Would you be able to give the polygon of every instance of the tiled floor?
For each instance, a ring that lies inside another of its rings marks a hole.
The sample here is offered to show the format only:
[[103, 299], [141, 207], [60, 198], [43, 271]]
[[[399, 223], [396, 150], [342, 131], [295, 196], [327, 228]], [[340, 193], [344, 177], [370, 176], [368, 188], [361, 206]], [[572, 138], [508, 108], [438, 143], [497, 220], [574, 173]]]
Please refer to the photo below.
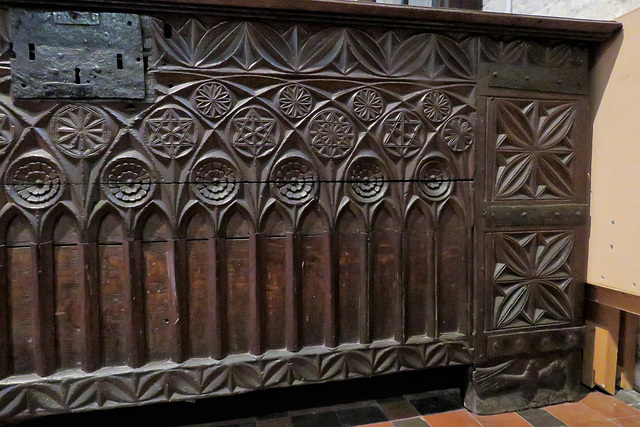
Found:
[[196, 427], [350, 427], [354, 426], [383, 427], [522, 427], [526, 426], [543, 427], [567, 426], [572, 427], [612, 426], [623, 427], [640, 426], [640, 393], [633, 391], [619, 391], [615, 397], [596, 391], [587, 392], [580, 401], [518, 412], [487, 416], [475, 415], [462, 408], [458, 388], [376, 400], [357, 402], [349, 404], [287, 412], [268, 417], [260, 417], [215, 423], [201, 424]]

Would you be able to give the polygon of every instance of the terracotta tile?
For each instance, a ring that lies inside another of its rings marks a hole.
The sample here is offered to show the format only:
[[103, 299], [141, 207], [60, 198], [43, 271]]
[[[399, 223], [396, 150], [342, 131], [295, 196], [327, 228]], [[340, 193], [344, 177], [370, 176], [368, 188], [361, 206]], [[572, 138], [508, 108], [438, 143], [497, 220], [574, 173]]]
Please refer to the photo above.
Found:
[[574, 424], [571, 426], [578, 427], [619, 427], [619, 425], [613, 421], [609, 420], [604, 420], [606, 421], [592, 421]]
[[545, 410], [567, 425], [572, 427], [581, 422], [600, 421], [604, 421], [606, 420], [605, 416], [586, 405], [580, 402], [575, 403], [566, 403], [558, 405], [546, 407]]
[[607, 419], [626, 418], [636, 416], [640, 416], [640, 412], [614, 397], [598, 392], [592, 392], [579, 402], [584, 404], [603, 415]]
[[478, 427], [482, 425], [473, 418], [469, 412], [465, 410], [460, 410], [444, 413], [431, 415], [423, 417], [431, 427], [449, 427], [453, 426], [460, 427]]
[[622, 427], [640, 427], [640, 416], [635, 416], [637, 417], [623, 418], [615, 419], [614, 422], [618, 425]]
[[412, 418], [401, 420], [393, 421], [392, 423], [394, 427], [426, 427], [429, 425], [422, 418], [418, 417], [414, 418]]
[[531, 427], [532, 425], [519, 415], [515, 413], [507, 413], [495, 415], [490, 415], [486, 416], [478, 415], [471, 413], [471, 416], [483, 426], [486, 427]]

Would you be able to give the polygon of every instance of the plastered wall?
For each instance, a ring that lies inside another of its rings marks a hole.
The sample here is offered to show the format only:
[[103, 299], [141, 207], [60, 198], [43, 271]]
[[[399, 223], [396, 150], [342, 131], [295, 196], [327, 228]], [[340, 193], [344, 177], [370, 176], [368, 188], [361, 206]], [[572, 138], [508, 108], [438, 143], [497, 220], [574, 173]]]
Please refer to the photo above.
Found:
[[497, 12], [510, 12], [522, 14], [552, 16], [573, 18], [592, 19], [611, 20], [640, 7], [640, 0], [485, 0], [483, 10]]

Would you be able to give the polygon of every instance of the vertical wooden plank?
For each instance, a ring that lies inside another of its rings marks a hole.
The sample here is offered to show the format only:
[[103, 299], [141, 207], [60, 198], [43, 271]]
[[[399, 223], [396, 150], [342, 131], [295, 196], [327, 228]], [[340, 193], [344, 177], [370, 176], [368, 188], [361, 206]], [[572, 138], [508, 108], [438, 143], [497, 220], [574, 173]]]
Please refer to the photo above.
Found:
[[183, 299], [188, 300], [188, 323], [188, 343], [190, 357], [207, 357], [211, 355], [213, 338], [211, 330], [217, 323], [211, 318], [211, 314], [214, 310], [210, 287], [216, 283], [213, 277], [210, 264], [213, 264], [213, 274], [215, 274], [215, 259], [211, 256], [209, 240], [187, 240], [185, 244], [187, 270], [185, 274], [188, 280], [188, 295]]
[[127, 329], [127, 339], [129, 358], [128, 364], [132, 367], [140, 367], [146, 362], [145, 317], [144, 293], [142, 275], [143, 265], [141, 241], [136, 239], [126, 239], [123, 243], [123, 251], [127, 261], [124, 269], [129, 281], [129, 292], [128, 299], [130, 302], [130, 322]]
[[435, 291], [433, 247], [433, 235], [428, 226], [423, 214], [415, 208], [410, 214], [407, 223], [407, 227], [404, 234], [404, 255], [403, 259], [406, 278], [406, 332], [408, 337], [417, 336], [424, 336], [435, 337], [435, 324], [436, 320], [435, 305]]
[[172, 239], [167, 242], [167, 259], [169, 286], [168, 292], [169, 306], [170, 332], [172, 345], [171, 352], [171, 359], [176, 362], [183, 362], [187, 357], [186, 353], [188, 338], [188, 297], [187, 282], [188, 278], [187, 261], [187, 246], [185, 239]]
[[80, 257], [82, 268], [81, 281], [79, 282], [83, 285], [82, 326], [81, 325], [84, 344], [84, 354], [82, 366], [84, 371], [91, 372], [99, 368], [101, 364], [101, 358], [102, 350], [100, 334], [100, 321], [101, 315], [100, 311], [99, 260], [98, 246], [97, 242], [84, 242], [79, 245]]
[[264, 306], [262, 316], [265, 348], [269, 350], [287, 348], [287, 337], [286, 330], [287, 324], [286, 315], [287, 283], [288, 279], [287, 275], [286, 250], [286, 238], [284, 233], [280, 236], [267, 236], [264, 240], [262, 250], [264, 255], [263, 260], [264, 265], [262, 286], [266, 289], [263, 296]]
[[325, 309], [325, 314], [324, 323], [325, 327], [324, 334], [324, 342], [327, 347], [335, 347], [338, 341], [337, 338], [338, 334], [337, 327], [337, 296], [338, 280], [337, 276], [338, 270], [338, 246], [336, 237], [333, 231], [326, 231], [323, 236], [324, 255], [328, 258], [325, 262], [326, 269], [325, 278], [326, 288], [324, 305]]
[[399, 267], [397, 234], [394, 230], [393, 220], [387, 212], [383, 211], [378, 214], [374, 228], [374, 232], [372, 236], [372, 259], [371, 266], [372, 278], [370, 290], [371, 312], [371, 337], [372, 341], [395, 338], [398, 306], [397, 295], [397, 288], [399, 284]]
[[360, 343], [370, 343], [372, 338], [371, 329], [371, 316], [372, 304], [370, 291], [372, 286], [374, 275], [374, 246], [371, 232], [361, 233], [360, 239], [362, 247], [366, 248], [365, 255], [363, 258], [363, 270], [366, 276], [361, 285], [362, 287], [360, 297]]
[[618, 345], [618, 341], [620, 321], [620, 311], [616, 309], [588, 301], [586, 311], [588, 320], [594, 323], [595, 327], [594, 348], [596, 349], [593, 360], [594, 381], [596, 385], [611, 394], [615, 394]]
[[251, 311], [250, 301], [252, 288], [250, 288], [250, 265], [249, 258], [251, 254], [249, 238], [227, 238], [225, 243], [226, 255], [226, 299], [227, 327], [228, 331], [227, 340], [228, 350], [230, 354], [245, 353], [250, 351], [250, 326]]
[[252, 232], [249, 237], [248, 246], [249, 251], [248, 260], [248, 298], [249, 308], [248, 329], [249, 351], [253, 354], [261, 354], [263, 350], [261, 327], [261, 311], [263, 308], [259, 302], [263, 299], [260, 297], [261, 287], [259, 282], [261, 275], [259, 270], [262, 266], [260, 257], [262, 253], [257, 249], [263, 237], [256, 233]]
[[32, 253], [37, 267], [38, 277], [36, 319], [36, 340], [35, 344], [36, 352], [36, 372], [41, 376], [46, 376], [55, 372], [56, 366], [55, 310], [54, 267], [54, 251], [53, 242], [46, 242], [32, 245]]
[[148, 361], [158, 361], [171, 359], [176, 345], [175, 339], [175, 313], [172, 309], [171, 298], [173, 284], [171, 277], [175, 270], [175, 255], [173, 246], [171, 241], [142, 242], [143, 263], [142, 267], [144, 276], [143, 286], [144, 292], [144, 320], [146, 344], [146, 355]]
[[38, 296], [37, 256], [34, 252], [38, 250], [34, 244], [27, 247], [16, 247], [8, 248], [7, 253], [8, 273], [7, 278], [9, 290], [9, 307], [11, 352], [10, 371], [14, 374], [28, 374], [36, 371], [36, 331]]
[[212, 290], [213, 296], [214, 311], [212, 320], [215, 322], [212, 353], [212, 357], [216, 359], [221, 359], [229, 353], [228, 336], [229, 327], [228, 324], [228, 308], [227, 304], [228, 298], [228, 294], [226, 261], [227, 257], [226, 242], [226, 238], [217, 237], [211, 241], [212, 247], [209, 249], [215, 254], [216, 260], [213, 273], [216, 279], [215, 286]]
[[596, 350], [595, 345], [595, 333], [596, 325], [592, 322], [588, 320], [585, 320], [585, 334], [583, 350], [582, 380], [582, 383], [591, 388], [595, 387], [594, 359]]
[[405, 299], [406, 293], [406, 271], [404, 267], [404, 237], [403, 233], [395, 231], [393, 234], [393, 239], [395, 246], [397, 279], [394, 285], [395, 287], [395, 293], [394, 298], [396, 303], [394, 309], [395, 320], [394, 321], [395, 327], [394, 336], [395, 340], [401, 343], [405, 343], [407, 338], [405, 319], [405, 312], [406, 303]]
[[325, 264], [327, 258], [324, 245], [324, 239], [322, 235], [303, 235], [301, 244], [302, 248], [301, 289], [302, 335], [303, 346], [318, 345], [324, 344], [325, 332], [325, 310], [326, 282], [325, 278], [326, 270]]
[[9, 292], [8, 271], [9, 267], [7, 257], [7, 249], [4, 245], [0, 245], [0, 379], [8, 376], [10, 372], [10, 362], [9, 358], [11, 350], [10, 346], [9, 301]]
[[209, 354], [215, 359], [222, 359], [223, 345], [222, 335], [226, 327], [222, 320], [227, 317], [222, 306], [225, 300], [221, 285], [219, 264], [221, 255], [218, 249], [218, 238], [210, 238], [207, 243], [207, 250], [206, 252], [209, 256], [209, 261], [206, 263], [208, 279], [207, 288], [208, 302], [207, 319], [210, 326], [208, 330]]
[[84, 318], [82, 314], [84, 305], [84, 289], [82, 279], [83, 264], [78, 244], [70, 245], [56, 245], [54, 247], [54, 287], [56, 344], [57, 362], [57, 367], [63, 369], [80, 368], [83, 362], [85, 350], [83, 328]]
[[338, 294], [336, 298], [338, 302], [338, 327], [340, 343], [355, 343], [360, 341], [361, 298], [363, 289], [366, 284], [366, 240], [360, 232], [356, 217], [348, 211], [340, 219], [338, 223], [338, 230], [335, 243], [338, 260]]
[[291, 351], [298, 351], [300, 347], [300, 281], [301, 275], [300, 270], [301, 262], [299, 261], [300, 255], [300, 236], [295, 232], [286, 234], [286, 268], [287, 272], [286, 276], [287, 280], [286, 289], [286, 322], [287, 348]]
[[626, 390], [633, 389], [635, 382], [636, 358], [636, 348], [638, 333], [638, 316], [627, 312], [621, 312], [621, 322], [619, 340], [618, 365], [619, 387]]

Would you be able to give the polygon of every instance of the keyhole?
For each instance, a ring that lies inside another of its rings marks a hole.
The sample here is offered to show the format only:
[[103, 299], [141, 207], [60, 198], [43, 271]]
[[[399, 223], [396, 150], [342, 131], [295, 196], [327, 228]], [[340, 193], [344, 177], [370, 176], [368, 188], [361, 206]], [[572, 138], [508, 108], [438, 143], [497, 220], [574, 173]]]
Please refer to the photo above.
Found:
[[33, 61], [34, 59], [35, 61], [35, 47], [34, 43], [29, 43], [28, 47], [29, 49], [29, 59]]
[[122, 54], [117, 54], [117, 69], [123, 69], [123, 58]]
[[80, 69], [76, 67], [75, 70], [75, 82], [76, 84], [80, 84]]

